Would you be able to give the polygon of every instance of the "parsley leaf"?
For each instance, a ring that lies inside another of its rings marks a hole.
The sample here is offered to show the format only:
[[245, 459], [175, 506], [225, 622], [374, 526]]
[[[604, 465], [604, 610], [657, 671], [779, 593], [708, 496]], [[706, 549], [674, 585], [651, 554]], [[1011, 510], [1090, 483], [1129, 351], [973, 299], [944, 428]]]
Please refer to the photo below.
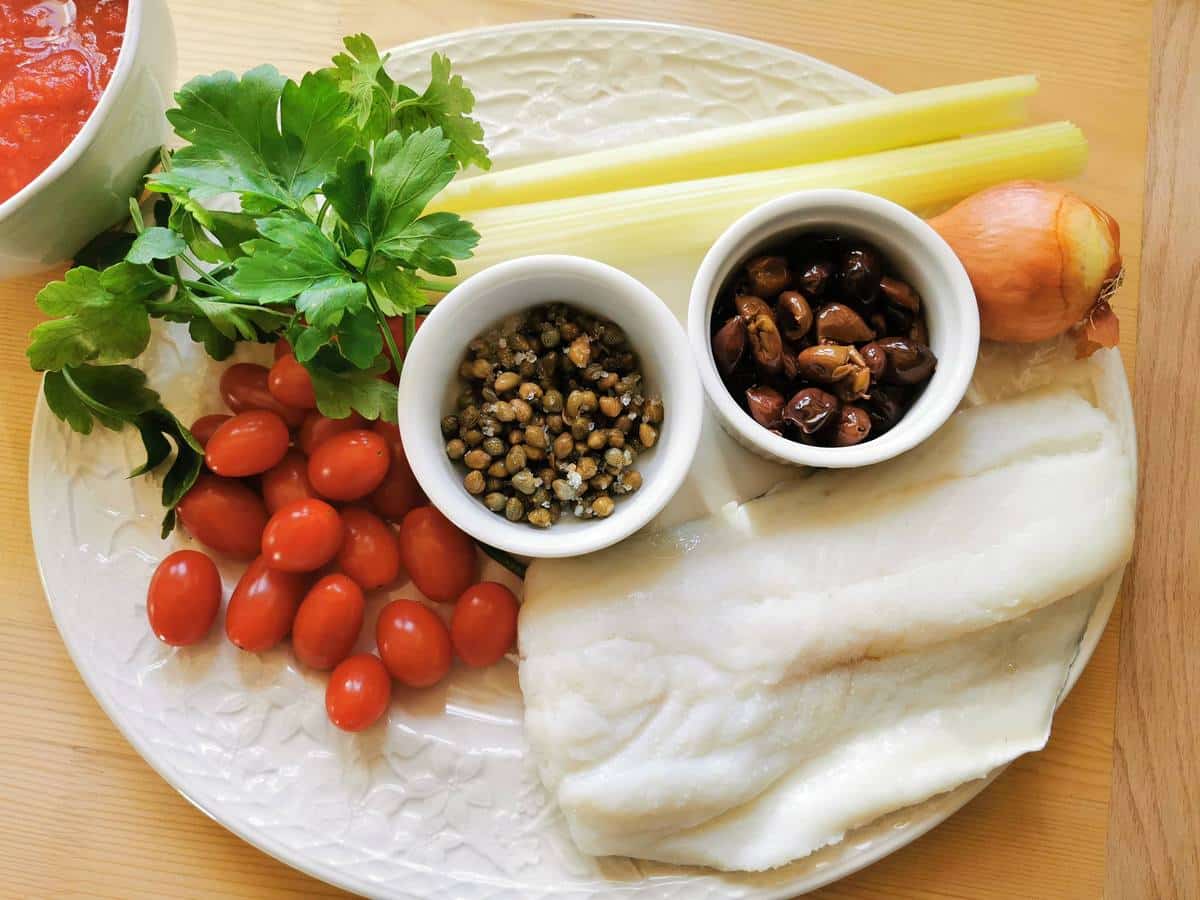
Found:
[[240, 80], [229, 71], [191, 79], [176, 95], [177, 107], [166, 112], [178, 135], [191, 143], [172, 154], [170, 170], [150, 175], [149, 187], [164, 193], [189, 195], [200, 201], [227, 191], [239, 194], [245, 212], [262, 213], [281, 207], [296, 209], [331, 174], [338, 159], [350, 150], [356, 139], [348, 120], [349, 99], [330, 75], [320, 72], [307, 74], [298, 85], [285, 79], [273, 66], [261, 66], [245, 73]]
[[444, 54], [432, 54], [430, 82], [422, 94], [396, 83], [386, 71], [387, 57], [380, 55], [372, 39], [363, 33], [343, 39], [347, 52], [334, 57], [332, 69], [326, 70], [337, 80], [342, 91], [350, 98], [353, 122], [368, 140], [378, 140], [393, 129], [404, 135], [435, 127], [440, 128], [447, 139], [458, 166], [465, 168], [473, 164], [482, 169], [490, 169], [491, 163], [483, 138], [483, 127], [469, 115], [474, 109], [475, 99], [460, 75], [452, 74], [450, 61]]
[[331, 418], [345, 418], [355, 411], [369, 419], [382, 419], [394, 423], [397, 418], [397, 390], [396, 386], [377, 377], [387, 369], [387, 363], [380, 359], [378, 364], [365, 371], [332, 371], [318, 367], [309, 368], [320, 413]]
[[466, 87], [460, 75], [452, 75], [450, 61], [444, 54], [434, 53], [431, 60], [431, 81], [427, 88], [419, 97], [406, 99], [402, 96], [399, 104], [397, 123], [402, 132], [433, 126], [439, 126], [450, 142], [451, 150], [461, 167], [465, 168], [472, 164], [487, 171], [492, 165], [483, 140], [483, 127], [470, 116], [475, 104], [474, 96]]
[[280, 303], [290, 300], [318, 283], [328, 279], [350, 281], [350, 276], [342, 266], [338, 247], [311, 221], [278, 217], [258, 219], [256, 225], [263, 238], [248, 242], [245, 246], [250, 255], [237, 259], [233, 273], [225, 283], [234, 291], [254, 297], [261, 303]]
[[123, 293], [112, 293], [102, 283], [100, 272], [85, 266], [68, 270], [63, 281], [51, 282], [37, 295], [36, 303], [47, 315], [60, 317], [40, 324], [33, 329], [27, 355], [34, 370], [56, 370], [90, 361], [113, 362], [136, 357], [146, 348], [150, 336], [149, 317], [139, 296]]
[[174, 258], [186, 251], [188, 246], [182, 237], [168, 228], [160, 226], [153, 226], [142, 231], [134, 240], [126, 256], [128, 262], [136, 264], [146, 264], [156, 260]]

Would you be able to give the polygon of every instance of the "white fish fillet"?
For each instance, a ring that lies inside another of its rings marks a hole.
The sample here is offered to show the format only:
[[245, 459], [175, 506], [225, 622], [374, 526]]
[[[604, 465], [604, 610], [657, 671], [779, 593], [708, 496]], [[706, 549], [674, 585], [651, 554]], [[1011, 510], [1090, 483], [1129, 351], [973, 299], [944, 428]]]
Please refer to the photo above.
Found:
[[[529, 571], [520, 623], [521, 683], [526, 705], [526, 731], [544, 783], [556, 797], [576, 842], [585, 853], [625, 855], [728, 869], [763, 869], [807, 854], [879, 815], [944, 791], [1044, 743], [1053, 706], [1087, 614], [1089, 590], [1128, 559], [1134, 515], [1131, 467], [1111, 420], [1072, 389], [1041, 391], [962, 412], [920, 449], [884, 466], [814, 477], [719, 515], [664, 532], [643, 535], [583, 559], [539, 561]], [[999, 678], [997, 665], [1012, 666], [1012, 679]], [[1073, 604], [1050, 604], [1079, 593]]]

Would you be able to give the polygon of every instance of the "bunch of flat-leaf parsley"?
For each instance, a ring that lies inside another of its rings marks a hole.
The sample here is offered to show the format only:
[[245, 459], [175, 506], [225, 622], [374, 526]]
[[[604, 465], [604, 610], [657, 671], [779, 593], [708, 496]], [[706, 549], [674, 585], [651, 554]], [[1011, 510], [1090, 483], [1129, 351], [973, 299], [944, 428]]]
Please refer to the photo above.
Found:
[[464, 166], [490, 166], [479, 123], [469, 116], [475, 100], [443, 55], [433, 55], [430, 84], [421, 94], [392, 80], [369, 36], [350, 36], [332, 66], [291, 81], [265, 65], [238, 77], [226, 71], [193, 79], [179, 91], [167, 116], [185, 146], [162, 157], [162, 165], [145, 179], [148, 190], [161, 196], [154, 206], [156, 224], [147, 227], [136, 203], [131, 203], [133, 230], [104, 236], [81, 254], [80, 264], [41, 291], [36, 302], [51, 319], [34, 328], [27, 354], [34, 369], [46, 372], [44, 390], [49, 408], [78, 432], [89, 433], [96, 422], [112, 430], [135, 426], [145, 446], [147, 460], [131, 474], [140, 475], [170, 463], [163, 480], [164, 536], [174, 526], [174, 506], [197, 478], [203, 451], [185, 427], [164, 407], [140, 370], [124, 363], [146, 350], [152, 317], [185, 324], [213, 358], [226, 359], [238, 341], [272, 342], [284, 336], [311, 375], [320, 412], [339, 419], [355, 411], [370, 419], [395, 417], [396, 388], [378, 377], [392, 363], [398, 372], [402, 361], [387, 320], [402, 315], [411, 341], [417, 310], [446, 285], [425, 277], [454, 275], [456, 260], [469, 257], [479, 237], [470, 224], [450, 212], [423, 214], [426, 205]]

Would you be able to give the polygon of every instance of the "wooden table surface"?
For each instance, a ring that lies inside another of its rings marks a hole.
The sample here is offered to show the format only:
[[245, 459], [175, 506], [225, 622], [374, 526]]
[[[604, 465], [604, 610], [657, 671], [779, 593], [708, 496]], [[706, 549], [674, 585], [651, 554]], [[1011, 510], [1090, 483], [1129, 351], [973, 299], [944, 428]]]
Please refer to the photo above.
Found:
[[[0, 720], [0, 894], [15, 896], [92, 896], [133, 897], [341, 895], [248, 846], [188, 804], [142, 761], [96, 705], [70, 662], [53, 625], [37, 578], [29, 534], [26, 483], [29, 428], [38, 382], [23, 358], [26, 334], [38, 318], [32, 299], [45, 276], [0, 284], [6, 326], [0, 333], [0, 472], [0, 581], [8, 593], [0, 613], [0, 680], [6, 700]], [[1195, 896], [1196, 879], [1197, 747], [1185, 739], [1195, 717], [1180, 694], [1154, 700], [1174, 744], [1166, 752], [1175, 762], [1156, 768], [1155, 706], [1140, 703], [1165, 676], [1153, 666], [1134, 666], [1180, 635], [1146, 632], [1140, 605], [1115, 616], [1088, 669], [1058, 715], [1048, 749], [1018, 761], [975, 801], [937, 830], [884, 861], [818, 894], [828, 898], [1096, 898], [1108, 887], [1109, 898]], [[1133, 375], [1140, 272], [1162, 272], [1140, 261], [1153, 10], [1145, 0], [987, 0], [929, 3], [919, 0], [862, 0], [839, 2], [660, 0], [651, 9], [659, 19], [727, 30], [809, 52], [897, 91], [1023, 72], [1036, 72], [1043, 82], [1032, 109], [1039, 120], [1070, 118], [1082, 127], [1092, 146], [1090, 165], [1077, 187], [1120, 220], [1128, 278], [1118, 298], [1124, 362]], [[646, 5], [628, 0], [406, 0], [171, 0], [179, 42], [180, 81], [199, 72], [273, 62], [292, 75], [325, 63], [344, 34], [368, 30], [383, 47], [446, 31], [515, 21], [573, 16], [626, 17], [644, 15]], [[1187, 470], [1187, 438], [1155, 424], [1161, 442], [1144, 449], [1145, 471], [1162, 471], [1163, 482], [1150, 481], [1142, 522], [1162, 543], [1139, 545], [1153, 561], [1135, 590], [1181, 604], [1194, 597], [1200, 564], [1170, 571], [1170, 541], [1187, 540], [1185, 516], [1170, 511], [1169, 466]], [[1196, 77], [1186, 64], [1200, 62], [1194, 7], [1182, 0], [1158, 11], [1183, 27], [1156, 79], [1159, 165], [1188, 178], [1184, 162], [1196, 158], [1176, 128], [1175, 105], [1197, 107]], [[1172, 212], [1170, 186], [1157, 186], [1157, 252], [1191, 253], [1192, 273], [1177, 259], [1179, 296], [1160, 298], [1182, 315], [1188, 291], [1195, 293], [1196, 180], [1185, 212]], [[1174, 340], [1172, 364], [1195, 366], [1200, 298], [1191, 304], [1189, 342], [1153, 309], [1155, 334]], [[1162, 398], [1197, 436], [1195, 375], [1188, 393]], [[1127, 628], [1121, 700], [1118, 710], [1118, 626]], [[1113, 791], [1115, 721], [1122, 739], [1117, 795]], [[1176, 608], [1177, 622], [1195, 638], [1196, 615]], [[1191, 215], [1187, 238], [1168, 235]], [[1184, 487], [1200, 503], [1197, 473]], [[1156, 367], [1156, 385], [1179, 369]], [[1111, 811], [1114, 849], [1105, 851]], [[1169, 44], [1163, 27], [1154, 52]], [[1191, 148], [1200, 137], [1194, 114]], [[1130, 606], [1129, 581], [1121, 605]]]

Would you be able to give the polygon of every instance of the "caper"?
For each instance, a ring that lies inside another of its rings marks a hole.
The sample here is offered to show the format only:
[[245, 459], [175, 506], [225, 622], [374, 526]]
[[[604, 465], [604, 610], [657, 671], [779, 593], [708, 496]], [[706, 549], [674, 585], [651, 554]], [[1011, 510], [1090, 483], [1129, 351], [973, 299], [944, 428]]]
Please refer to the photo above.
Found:
[[507, 439], [509, 444], [514, 446], [523, 444], [524, 440], [524, 430], [519, 428], [508, 431]]
[[560, 355], [555, 351], [551, 351], [542, 356], [538, 361], [536, 365], [536, 372], [543, 378], [551, 379], [554, 378], [558, 370]]
[[623, 407], [620, 401], [617, 397], [607, 395], [599, 398], [598, 405], [600, 412], [607, 417], [611, 418], [615, 418], [621, 414]]
[[467, 364], [468, 370], [465, 376], [476, 380], [484, 380], [490, 377], [492, 372], [493, 364], [485, 359], [476, 359]]
[[624, 463], [624, 454], [620, 448], [612, 447], [605, 451], [604, 458], [605, 464], [611, 468], [616, 469], [623, 467]]
[[563, 411], [563, 394], [554, 388], [545, 392], [541, 398], [541, 408], [548, 413], [557, 413]]
[[462, 439], [454, 438], [447, 442], [445, 448], [447, 456], [453, 460], [461, 460], [467, 451], [466, 444]]
[[546, 449], [530, 446], [526, 446], [526, 452], [527, 460], [531, 462], [537, 462], [543, 460], [546, 455]]
[[594, 423], [587, 419], [580, 417], [571, 424], [570, 433], [575, 440], [584, 440], [594, 427]]
[[530, 425], [525, 429], [525, 442], [530, 447], [538, 449], [543, 449], [547, 447], [549, 442], [545, 427]]
[[602, 390], [611, 390], [619, 380], [619, 376], [613, 372], [605, 372], [597, 381], [597, 387]]
[[512, 475], [525, 468], [527, 461], [526, 451], [519, 445], [511, 448], [506, 455], [504, 463], [508, 475]]
[[570, 321], [562, 321], [559, 326], [559, 330], [563, 340], [571, 341], [579, 335], [580, 329], [578, 325]]
[[606, 472], [601, 472], [592, 478], [589, 482], [591, 489], [599, 493], [603, 493], [609, 489], [614, 480], [613, 476]]
[[494, 404], [498, 399], [498, 395], [490, 386], [484, 386], [481, 390], [481, 398], [488, 404]]
[[462, 438], [468, 447], [477, 447], [482, 441], [484, 437], [482, 431], [477, 428], [473, 428], [462, 432]]
[[500, 478], [488, 477], [486, 480], [486, 490], [489, 492], [502, 492], [505, 488], [504, 480]]
[[646, 421], [656, 425], [662, 423], [664, 416], [664, 407], [660, 398], [648, 398], [645, 402], [643, 410], [643, 415]]
[[563, 501], [574, 499], [578, 490], [566, 479], [554, 479], [551, 484], [551, 488], [555, 497]]
[[464, 480], [464, 486], [468, 492], [474, 495], [481, 494], [485, 488], [485, 477], [479, 470], [472, 470], [465, 475]]
[[[643, 447], [648, 448], [652, 447], [658, 439], [658, 433], [654, 427], [645, 422], [639, 426], [638, 433], [638, 438]], [[780, 396], [781, 406], [782, 404], [782, 397]]]
[[618, 478], [619, 483], [623, 489], [623, 493], [631, 493], [640, 489], [643, 483], [643, 476], [636, 470], [629, 470], [622, 473]]
[[557, 436], [553, 444], [553, 450], [555, 455], [560, 461], [564, 460], [570, 456], [574, 449], [574, 441], [570, 433], [565, 432]]
[[565, 430], [566, 425], [562, 416], [557, 414], [546, 417], [546, 426], [552, 434], [559, 434]]
[[503, 460], [494, 460], [487, 469], [488, 475], [494, 478], [504, 478], [509, 474]]
[[505, 510], [505, 515], [508, 520], [514, 522], [519, 522], [524, 517], [525, 511], [525, 506], [521, 499], [515, 497], [511, 497], [506, 501]]
[[636, 415], [632, 414], [626, 414], [617, 419], [615, 426], [622, 434], [628, 435], [633, 429], [636, 422]]
[[497, 491], [494, 491], [487, 494], [484, 498], [484, 505], [491, 511], [498, 514], [504, 510], [508, 499], [504, 494]]
[[519, 398], [516, 398], [509, 402], [514, 412], [515, 420], [522, 425], [527, 424], [533, 419], [533, 407], [527, 402]]
[[494, 417], [501, 422], [510, 422], [516, 420], [516, 412], [512, 405], [506, 401], [499, 401], [494, 404], [493, 413]]
[[452, 415], [448, 415], [442, 418], [440, 425], [443, 436], [450, 437], [456, 434], [459, 429], [459, 417]]
[[605, 496], [599, 496], [592, 501], [591, 510], [594, 515], [601, 518], [606, 518], [611, 515], [615, 508], [615, 504], [611, 497]]
[[523, 494], [528, 495], [532, 494], [537, 487], [535, 478], [532, 472], [528, 469], [522, 469], [511, 476], [511, 483], [513, 488]]
[[616, 325], [612, 323], [606, 323], [602, 328], [600, 337], [603, 344], [607, 347], [612, 348], [617, 347], [625, 342], [625, 336], [623, 331]]
[[543, 347], [547, 349], [552, 349], [556, 347], [560, 344], [562, 339], [560, 331], [551, 325], [540, 332], [540, 341]]
[[459, 417], [459, 425], [461, 429], [469, 429], [473, 428], [478, 424], [481, 413], [479, 408], [476, 404], [472, 404], [461, 410]]
[[463, 460], [470, 469], [482, 470], [488, 467], [491, 463], [491, 456], [484, 450], [477, 448], [469, 451], [464, 455]]
[[610, 447], [617, 448], [624, 448], [626, 441], [625, 434], [617, 428], [608, 430], [608, 443]]
[[590, 481], [599, 472], [599, 466], [595, 458], [591, 456], [581, 456], [576, 465], [576, 470], [580, 477], [586, 481]]
[[500, 456], [505, 453], [505, 448], [503, 440], [497, 437], [493, 436], [484, 439], [481, 445], [482, 450], [493, 457]]
[[549, 509], [539, 507], [530, 511], [527, 516], [527, 520], [531, 525], [541, 528], [549, 528], [553, 523], [552, 516]]
[[541, 387], [535, 383], [531, 382], [522, 382], [518, 388], [518, 396], [523, 400], [529, 402], [534, 402], [543, 396], [543, 391]]

